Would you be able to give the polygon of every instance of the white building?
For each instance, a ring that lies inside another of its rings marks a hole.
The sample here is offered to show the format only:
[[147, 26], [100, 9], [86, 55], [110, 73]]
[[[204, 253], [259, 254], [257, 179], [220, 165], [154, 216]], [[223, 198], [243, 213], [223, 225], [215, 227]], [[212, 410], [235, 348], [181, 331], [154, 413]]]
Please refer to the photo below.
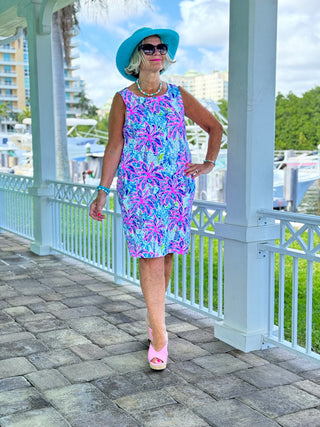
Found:
[[170, 83], [176, 84], [181, 86], [189, 92], [198, 99], [204, 98], [213, 100], [215, 102], [219, 101], [219, 100], [228, 98], [228, 71], [217, 71], [213, 70], [210, 74], [200, 74], [194, 71], [189, 71], [183, 76], [179, 75], [175, 75], [167, 76], [166, 80]]

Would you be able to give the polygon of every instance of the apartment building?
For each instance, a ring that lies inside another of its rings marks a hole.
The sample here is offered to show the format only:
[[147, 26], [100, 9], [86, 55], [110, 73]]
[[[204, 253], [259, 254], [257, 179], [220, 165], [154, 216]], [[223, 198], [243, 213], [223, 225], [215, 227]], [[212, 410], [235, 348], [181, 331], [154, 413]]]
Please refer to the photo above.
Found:
[[167, 76], [166, 79], [169, 83], [180, 85], [198, 99], [210, 99], [216, 102], [222, 99], [227, 99], [228, 95], [228, 71], [217, 71], [213, 70], [211, 74], [201, 74], [194, 71], [189, 71], [183, 75], [175, 75]]
[[[16, 122], [14, 113], [19, 113], [29, 106], [30, 92], [28, 49], [28, 43], [24, 36], [17, 40], [6, 44], [0, 45], [0, 104], [5, 103], [10, 114], [9, 118], [1, 117], [1, 131], [12, 130]], [[73, 72], [80, 67], [72, 65], [68, 68], [65, 64], [65, 83], [66, 99], [67, 117], [74, 117], [81, 112], [77, 107], [78, 100], [77, 96], [83, 88], [83, 84], [80, 80], [80, 76], [74, 76]], [[78, 54], [74, 52], [72, 59], [76, 58]], [[76, 48], [76, 43], [71, 46]]]

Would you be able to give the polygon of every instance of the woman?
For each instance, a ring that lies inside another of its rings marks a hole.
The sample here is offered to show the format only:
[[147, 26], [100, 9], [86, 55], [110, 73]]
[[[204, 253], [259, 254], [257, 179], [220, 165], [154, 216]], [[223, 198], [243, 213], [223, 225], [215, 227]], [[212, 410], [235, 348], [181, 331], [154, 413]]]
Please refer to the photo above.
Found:
[[[171, 277], [173, 253], [186, 254], [189, 246], [192, 206], [195, 186], [194, 178], [212, 171], [219, 151], [222, 134], [222, 127], [212, 114], [203, 107], [198, 101], [182, 88], [161, 81], [160, 74], [173, 62], [180, 38], [175, 31], [164, 29], [141, 28], [121, 44], [117, 52], [116, 65], [121, 74], [134, 83], [114, 96], [109, 118], [109, 140], [105, 150], [100, 186], [97, 187], [99, 193], [90, 208], [90, 216], [94, 219], [100, 221], [106, 216], [100, 214], [105, 204], [110, 185], [118, 168], [117, 190], [122, 213], [124, 230], [130, 255], [139, 258], [139, 269], [141, 286], [148, 312], [147, 318], [150, 342], [148, 357], [151, 368], [157, 370], [165, 369], [168, 355], [167, 349], [168, 339], [165, 323], [165, 294]], [[187, 141], [184, 120], [185, 115], [194, 121], [209, 134], [207, 153], [203, 163], [198, 164], [192, 163]]]

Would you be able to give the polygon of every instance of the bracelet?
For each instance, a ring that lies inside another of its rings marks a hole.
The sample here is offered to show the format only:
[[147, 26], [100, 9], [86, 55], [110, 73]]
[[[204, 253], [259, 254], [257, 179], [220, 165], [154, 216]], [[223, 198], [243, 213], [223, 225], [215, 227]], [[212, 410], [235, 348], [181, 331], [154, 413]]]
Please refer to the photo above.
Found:
[[97, 190], [101, 190], [103, 191], [108, 195], [110, 193], [110, 189], [104, 186], [100, 185], [98, 185], [97, 188]]
[[205, 159], [204, 162], [212, 163], [214, 167], [216, 164], [216, 162], [212, 160]]

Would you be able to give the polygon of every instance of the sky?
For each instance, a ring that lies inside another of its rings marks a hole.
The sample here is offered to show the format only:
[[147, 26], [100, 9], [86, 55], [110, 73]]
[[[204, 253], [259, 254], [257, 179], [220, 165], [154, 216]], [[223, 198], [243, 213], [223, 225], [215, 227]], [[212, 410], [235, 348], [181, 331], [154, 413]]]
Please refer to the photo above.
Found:
[[[119, 90], [128, 85], [130, 81], [121, 76], [115, 65], [116, 52], [122, 42], [140, 27], [169, 28], [178, 32], [180, 36], [180, 43], [176, 56], [176, 61], [165, 74], [183, 74], [187, 71], [194, 70], [200, 73], [209, 73], [213, 70], [228, 70], [229, 0], [109, 0], [107, 8], [97, 10], [84, 4], [79, 15], [80, 30], [77, 37], [79, 57], [73, 62], [79, 66], [77, 73], [85, 82], [86, 95], [97, 107], [101, 107]], [[278, 29], [276, 93], [280, 92], [285, 95], [291, 91], [298, 96], [320, 84], [320, 0], [278, 0]]]

